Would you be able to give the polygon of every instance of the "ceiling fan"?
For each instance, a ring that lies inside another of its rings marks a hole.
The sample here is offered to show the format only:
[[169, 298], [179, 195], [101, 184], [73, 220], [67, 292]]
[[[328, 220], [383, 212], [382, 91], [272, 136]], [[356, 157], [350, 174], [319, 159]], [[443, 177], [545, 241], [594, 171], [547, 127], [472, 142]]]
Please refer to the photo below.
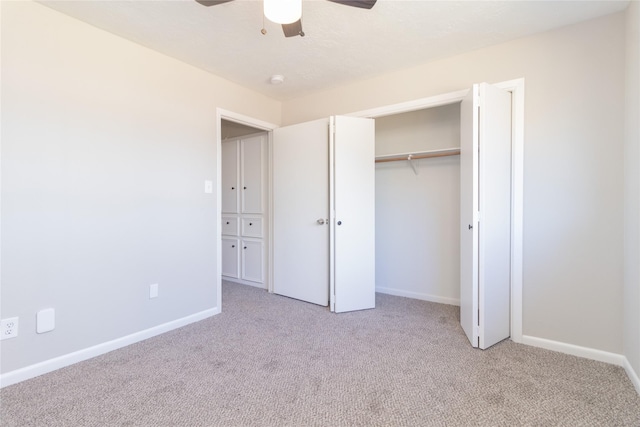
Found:
[[[281, 24], [285, 37], [304, 36], [301, 19], [302, 9], [302, 0], [264, 0], [264, 16], [268, 19], [276, 23]], [[370, 9], [375, 5], [377, 0], [327, 0], [332, 2], [344, 5], [366, 9]], [[195, 0], [199, 3], [205, 6], [213, 6], [232, 1], [234, 0]], [[266, 34], [266, 31], [263, 27], [262, 34]]]

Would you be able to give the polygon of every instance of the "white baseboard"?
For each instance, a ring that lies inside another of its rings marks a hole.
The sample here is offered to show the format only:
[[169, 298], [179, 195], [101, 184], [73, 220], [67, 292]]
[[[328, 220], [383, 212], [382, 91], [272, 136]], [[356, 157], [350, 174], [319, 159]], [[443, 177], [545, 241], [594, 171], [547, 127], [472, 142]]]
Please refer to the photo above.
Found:
[[236, 278], [234, 278], [227, 276], [222, 276], [222, 279], [226, 281], [244, 285], [246, 285], [254, 287], [265, 290], [268, 290], [266, 285], [263, 283], [249, 281]]
[[523, 335], [521, 343], [550, 350], [572, 355], [611, 364], [623, 367], [625, 358], [623, 355], [585, 347], [565, 343], [531, 336]]
[[459, 299], [444, 297], [436, 296], [428, 294], [407, 291], [399, 289], [382, 287], [376, 287], [376, 292], [397, 296], [405, 297], [427, 301], [451, 305], [459, 306], [460, 304]]
[[141, 331], [68, 354], [41, 362], [0, 375], [0, 388], [21, 382], [91, 358], [95, 357], [132, 344], [213, 316], [220, 313], [220, 309], [216, 307], [211, 309], [203, 311], [172, 321]]
[[635, 388], [638, 394], [640, 394], [640, 379], [638, 375], [633, 368], [626, 357], [624, 357], [624, 361], [623, 366], [628, 376]]

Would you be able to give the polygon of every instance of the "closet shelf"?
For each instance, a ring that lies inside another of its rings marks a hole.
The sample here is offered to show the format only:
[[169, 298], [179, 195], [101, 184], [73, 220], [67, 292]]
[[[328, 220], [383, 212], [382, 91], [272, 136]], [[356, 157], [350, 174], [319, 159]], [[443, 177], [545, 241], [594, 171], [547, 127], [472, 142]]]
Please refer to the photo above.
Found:
[[378, 156], [375, 159], [375, 163], [398, 161], [416, 160], [421, 159], [438, 157], [460, 155], [460, 148], [454, 148], [452, 149], [445, 149], [425, 151], [410, 153], [403, 153], [390, 155]]

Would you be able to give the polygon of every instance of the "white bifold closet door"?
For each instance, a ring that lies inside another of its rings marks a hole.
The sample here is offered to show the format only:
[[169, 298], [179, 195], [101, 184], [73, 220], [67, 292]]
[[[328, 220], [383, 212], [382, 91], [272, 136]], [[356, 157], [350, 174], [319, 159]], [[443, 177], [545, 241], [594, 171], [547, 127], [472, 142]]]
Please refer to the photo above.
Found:
[[472, 346], [485, 349], [510, 336], [510, 279], [511, 187], [511, 93], [482, 82], [482, 84], [475, 84], [461, 104], [461, 251], [460, 322]]
[[330, 118], [274, 129], [273, 137], [273, 291], [278, 294], [325, 306], [330, 305], [332, 311], [340, 312], [373, 308], [375, 304], [375, 138], [374, 121], [370, 119], [336, 116]]

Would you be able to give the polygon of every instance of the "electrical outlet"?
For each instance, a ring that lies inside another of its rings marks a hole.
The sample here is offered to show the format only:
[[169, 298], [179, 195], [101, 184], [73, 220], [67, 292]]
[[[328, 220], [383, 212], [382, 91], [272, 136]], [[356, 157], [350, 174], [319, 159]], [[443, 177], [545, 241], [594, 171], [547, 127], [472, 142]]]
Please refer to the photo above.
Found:
[[18, 335], [18, 322], [19, 318], [17, 317], [12, 318], [4, 319], [0, 321], [0, 340], [2, 340], [17, 337]]

